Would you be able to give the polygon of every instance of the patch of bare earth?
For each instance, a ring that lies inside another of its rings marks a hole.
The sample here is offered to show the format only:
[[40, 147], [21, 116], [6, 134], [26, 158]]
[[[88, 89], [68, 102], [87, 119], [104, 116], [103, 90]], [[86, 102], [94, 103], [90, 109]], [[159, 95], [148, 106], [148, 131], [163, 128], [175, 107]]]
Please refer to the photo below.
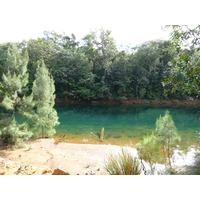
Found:
[[[98, 175], [102, 175], [106, 174], [104, 167], [106, 159], [111, 153], [116, 153], [120, 151], [120, 147], [112, 145], [102, 145], [82, 144], [78, 144], [62, 143], [54, 144], [54, 139], [40, 139], [36, 140], [28, 141], [26, 147], [24, 148], [12, 150], [0, 150], [0, 158], [4, 159], [7, 162], [12, 162], [20, 166], [24, 169], [28, 167], [29, 168], [35, 168], [32, 166], [37, 166], [37, 168], [53, 170], [57, 168], [62, 169], [72, 175], [91, 175], [93, 174]], [[22, 172], [17, 174], [23, 174]], [[32, 174], [37, 174], [36, 172]]]

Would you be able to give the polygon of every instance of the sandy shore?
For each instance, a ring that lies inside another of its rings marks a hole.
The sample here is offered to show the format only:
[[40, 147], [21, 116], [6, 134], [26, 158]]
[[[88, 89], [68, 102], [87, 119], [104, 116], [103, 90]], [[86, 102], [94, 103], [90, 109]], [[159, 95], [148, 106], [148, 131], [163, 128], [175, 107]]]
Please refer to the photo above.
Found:
[[[53, 138], [49, 139], [43, 139], [31, 140], [26, 142], [26, 147], [20, 149], [10, 150], [0, 150], [0, 159], [3, 158], [6, 162], [10, 162], [17, 163], [21, 166], [35, 166], [39, 169], [45, 167], [53, 171], [54, 169], [59, 168], [64, 170], [71, 175], [106, 175], [107, 173], [104, 167], [107, 159], [110, 154], [116, 154], [121, 151], [121, 147], [114, 145], [81, 144], [65, 143], [61, 143], [55, 144]], [[173, 165], [179, 167], [181, 171], [183, 166], [193, 166], [195, 155], [195, 151], [191, 149], [184, 157], [180, 156], [178, 150], [174, 155], [175, 161]], [[126, 147], [127, 149], [133, 156], [137, 156], [137, 152], [135, 148]], [[163, 170], [165, 165], [158, 164], [157, 163], [156, 167], [158, 171]], [[146, 165], [146, 169], [149, 167]], [[196, 169], [199, 170], [199, 167]]]
[[[32, 165], [41, 167], [46, 166], [52, 169], [59, 168], [63, 169], [68, 172], [72, 175], [78, 175], [76, 174], [82, 175], [89, 174], [102, 175], [106, 174], [104, 167], [106, 159], [111, 153], [118, 153], [120, 150], [120, 146], [110, 145], [104, 145], [82, 144], [76, 144], [64, 143], [54, 144], [54, 139], [37, 139], [39, 140], [28, 141], [26, 147], [24, 148], [12, 150], [0, 150], [0, 157], [4, 158], [5, 160], [10, 161], [18, 162], [23, 165]], [[128, 148], [135, 154], [136, 154], [136, 150], [132, 148]]]

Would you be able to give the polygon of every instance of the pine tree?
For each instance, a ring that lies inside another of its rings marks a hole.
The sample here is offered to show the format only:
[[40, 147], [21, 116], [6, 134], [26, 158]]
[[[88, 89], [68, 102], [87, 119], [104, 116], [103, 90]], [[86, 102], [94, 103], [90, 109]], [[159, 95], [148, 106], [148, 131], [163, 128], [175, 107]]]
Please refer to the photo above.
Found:
[[33, 134], [27, 130], [27, 123], [19, 124], [18, 125], [15, 119], [15, 116], [18, 111], [23, 105], [22, 100], [27, 90], [28, 79], [27, 66], [29, 60], [27, 51], [23, 52], [19, 51], [15, 45], [13, 45], [8, 48], [6, 66], [5, 72], [2, 76], [2, 81], [0, 84], [0, 92], [3, 98], [3, 99], [0, 105], [6, 110], [11, 114], [10, 118], [4, 126], [0, 129], [0, 139], [3, 144], [15, 144], [18, 138], [28, 138]]
[[37, 128], [41, 128], [43, 138], [46, 136], [50, 137], [54, 135], [56, 132], [54, 126], [58, 125], [59, 124], [56, 110], [53, 108], [55, 103], [55, 93], [54, 95], [55, 89], [54, 82], [49, 72], [44, 63], [44, 61], [39, 61], [36, 73], [36, 78], [34, 82], [33, 83], [32, 93], [33, 99], [35, 105], [34, 110], [35, 110], [35, 114], [33, 118], [33, 121]]
[[165, 115], [158, 118], [156, 122], [156, 130], [155, 132], [156, 134], [159, 138], [160, 144], [161, 144], [163, 148], [163, 152], [165, 156], [168, 160], [170, 167], [171, 165], [171, 158], [173, 155], [175, 147], [176, 149], [177, 143], [180, 139], [180, 136], [178, 135], [176, 127], [172, 118], [169, 112], [170, 111], [166, 111]]
[[7, 72], [2, 75], [2, 81], [0, 85], [1, 91], [2, 96], [3, 94], [3, 100], [1, 104], [2, 107], [12, 112], [12, 119], [14, 119], [17, 108], [27, 88], [26, 87], [28, 83], [28, 77], [27, 68], [28, 60], [29, 60], [27, 51], [23, 52], [18, 51], [17, 46], [13, 45], [8, 49], [6, 67], [6, 71]]
[[137, 144], [136, 146], [138, 151], [138, 155], [142, 163], [142, 160], [144, 160], [149, 163], [151, 170], [151, 174], [155, 173], [154, 172], [154, 163], [158, 162], [159, 160], [159, 155], [160, 147], [158, 142], [159, 140], [159, 138], [152, 133], [153, 134], [144, 136], [142, 142]]

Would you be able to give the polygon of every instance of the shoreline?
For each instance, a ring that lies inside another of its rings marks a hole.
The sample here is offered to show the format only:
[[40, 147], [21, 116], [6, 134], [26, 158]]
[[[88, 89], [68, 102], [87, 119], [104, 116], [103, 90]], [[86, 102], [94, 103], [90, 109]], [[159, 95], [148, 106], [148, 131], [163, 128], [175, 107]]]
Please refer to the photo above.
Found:
[[147, 105], [158, 106], [200, 106], [200, 100], [188, 100], [170, 99], [151, 99], [153, 100], [147, 99], [142, 99], [124, 100], [120, 101], [114, 100], [101, 100], [85, 101], [73, 100], [61, 98], [56, 98], [55, 103], [58, 104], [79, 104], [98, 105], [134, 105], [139, 106], [139, 105], [143, 106]]
[[[38, 170], [39, 169], [54, 170], [58, 168], [63, 170], [72, 175], [109, 175], [105, 169], [105, 163], [107, 159], [111, 154], [116, 155], [120, 152], [122, 147], [116, 145], [112, 145], [104, 144], [106, 145], [90, 144], [82, 144], [64, 143], [60, 143], [56, 144], [54, 138], [48, 138], [46, 139], [27, 140], [25, 147], [19, 149], [11, 150], [4, 150], [0, 149], [0, 160], [3, 159], [8, 163], [14, 163], [10, 166], [18, 167], [20, 169], [32, 168], [32, 166], [36, 166]], [[182, 158], [177, 150], [175, 154], [176, 159], [178, 160], [174, 163], [174, 167], [178, 168], [181, 173], [188, 167], [194, 166], [192, 164], [194, 157], [194, 151], [188, 152], [186, 156]], [[133, 156], [133, 157], [137, 157], [137, 151], [135, 148], [124, 146]], [[14, 175], [12, 167], [7, 175]], [[165, 166], [162, 164], [156, 164], [157, 168]]]
[[[12, 150], [0, 150], [0, 158], [4, 158], [6, 162], [13, 162], [23, 166], [36, 166], [39, 168], [44, 168], [46, 167], [53, 171], [53, 170], [57, 168], [62, 169], [69, 173], [71, 175], [108, 175], [104, 168], [105, 161], [111, 153], [114, 154], [120, 152], [121, 147], [116, 145], [109, 145], [87, 144], [60, 143], [56, 144], [53, 138], [47, 138], [49, 139], [44, 139], [28, 140], [26, 143], [26, 147], [18, 149]], [[132, 147], [131, 149], [136, 152]]]

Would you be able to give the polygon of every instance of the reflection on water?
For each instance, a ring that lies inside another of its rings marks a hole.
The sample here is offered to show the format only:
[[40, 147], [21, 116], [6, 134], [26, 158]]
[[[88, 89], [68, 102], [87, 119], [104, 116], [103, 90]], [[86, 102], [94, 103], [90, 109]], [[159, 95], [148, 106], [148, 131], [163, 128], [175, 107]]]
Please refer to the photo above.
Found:
[[181, 135], [183, 142], [188, 143], [197, 140], [197, 132], [200, 132], [200, 107], [163, 107], [141, 106], [107, 105], [57, 105], [56, 108], [58, 112], [60, 124], [57, 128], [58, 135], [62, 133], [63, 134], [71, 134], [83, 137], [88, 137], [91, 132], [95, 134], [99, 134], [102, 127], [106, 128], [105, 129], [105, 139], [119, 139], [117, 140], [128, 139], [126, 140], [134, 139], [138, 140], [142, 138], [145, 134], [151, 133], [155, 128], [156, 119], [161, 115], [164, 115], [165, 111], [169, 110], [172, 116], [179, 133]]

